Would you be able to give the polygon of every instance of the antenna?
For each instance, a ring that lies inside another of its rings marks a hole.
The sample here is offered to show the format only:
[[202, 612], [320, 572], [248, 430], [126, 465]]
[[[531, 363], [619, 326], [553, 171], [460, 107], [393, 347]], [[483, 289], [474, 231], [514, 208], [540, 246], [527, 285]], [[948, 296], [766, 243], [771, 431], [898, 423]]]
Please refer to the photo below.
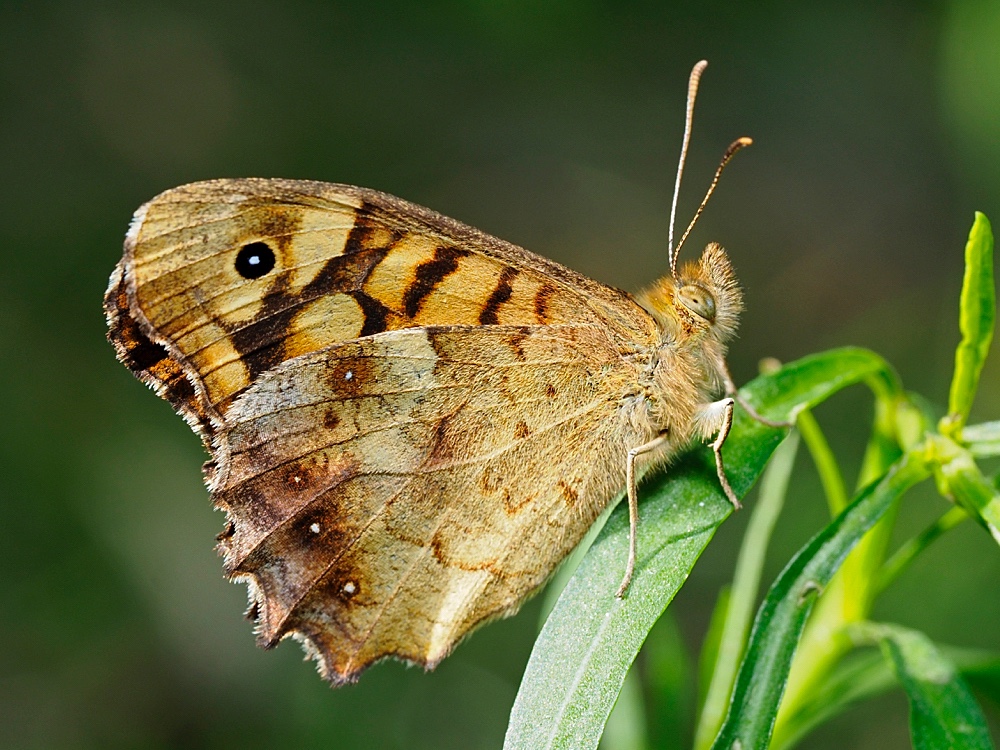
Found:
[[709, 63], [705, 60], [700, 60], [693, 68], [690, 74], [687, 97], [685, 123], [681, 152], [679, 160], [671, 206], [670, 219], [668, 235], [668, 256], [672, 275], [675, 276], [676, 254], [673, 243], [674, 231], [679, 190], [689, 144], [693, 118], [693, 110], [701, 75]]
[[692, 219], [670, 257], [671, 263], [671, 275], [676, 278], [675, 268], [677, 255], [701, 214], [718, 183], [722, 173], [728, 163], [737, 152], [752, 144], [752, 139], [748, 137], [742, 137], [731, 143], [727, 149], [717, 169], [706, 194], [701, 202]]
[[681, 180], [686, 159], [692, 126], [694, 105], [701, 76], [708, 63], [702, 59], [693, 67], [689, 79], [684, 132], [671, 206], [668, 240], [668, 256], [672, 278], [676, 279], [676, 265], [679, 252], [705, 207], [716, 187], [723, 171], [734, 155], [743, 148], [752, 144], [752, 139], [748, 137], [741, 137], [729, 145], [721, 161], [706, 194], [676, 247], [673, 244], [677, 205]]

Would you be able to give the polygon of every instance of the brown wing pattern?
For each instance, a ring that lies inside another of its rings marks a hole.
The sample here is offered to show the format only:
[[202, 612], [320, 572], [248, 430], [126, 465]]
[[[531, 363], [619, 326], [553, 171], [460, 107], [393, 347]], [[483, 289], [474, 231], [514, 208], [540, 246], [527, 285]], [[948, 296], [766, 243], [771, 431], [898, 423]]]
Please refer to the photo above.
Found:
[[[336, 344], [385, 331], [431, 325], [529, 325], [596, 322], [625, 338], [641, 342], [656, 340], [652, 320], [628, 295], [590, 280], [559, 265], [428, 210], [376, 191], [317, 182], [246, 179], [196, 183], [167, 191], [137, 211], [105, 303], [113, 340], [123, 361], [178, 409], [208, 442], [233, 400], [263, 373], [286, 360]], [[240, 249], [253, 243], [265, 243], [276, 256], [275, 270], [257, 279], [242, 278], [234, 263]]]
[[248, 582], [260, 641], [266, 647], [291, 634], [310, 644], [325, 676], [336, 684], [355, 679], [371, 662], [390, 655], [433, 667], [476, 624], [511, 612], [548, 577], [624, 483], [624, 451], [641, 440], [615, 417], [621, 395], [638, 377], [604, 330], [592, 325], [435, 327], [383, 333], [296, 359], [262, 376], [228, 411], [229, 428], [217, 436], [217, 465], [211, 483], [215, 502], [227, 511], [230, 525], [220, 539], [230, 577]]

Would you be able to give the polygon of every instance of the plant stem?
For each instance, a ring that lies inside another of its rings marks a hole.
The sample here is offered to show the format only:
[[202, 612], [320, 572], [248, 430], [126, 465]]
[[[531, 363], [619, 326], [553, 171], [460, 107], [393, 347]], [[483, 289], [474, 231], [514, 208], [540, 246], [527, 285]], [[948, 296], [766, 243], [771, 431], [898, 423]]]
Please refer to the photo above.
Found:
[[893, 582], [917, 556], [945, 532], [971, 517], [961, 508], [956, 506], [950, 509], [915, 537], [908, 540], [889, 558], [879, 571], [876, 579], [872, 587], [874, 596], [879, 594]]
[[815, 464], [825, 493], [831, 517], [838, 515], [848, 503], [846, 488], [835, 457], [816, 419], [810, 411], [803, 411], [797, 417], [796, 424]]

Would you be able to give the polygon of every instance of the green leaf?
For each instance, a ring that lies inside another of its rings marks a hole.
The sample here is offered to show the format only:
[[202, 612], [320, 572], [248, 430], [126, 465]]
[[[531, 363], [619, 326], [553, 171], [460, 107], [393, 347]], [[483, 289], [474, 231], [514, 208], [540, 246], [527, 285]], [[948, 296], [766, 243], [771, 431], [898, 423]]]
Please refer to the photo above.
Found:
[[868, 486], [839, 516], [818, 534], [795, 556], [775, 582], [758, 612], [745, 657], [738, 676], [729, 713], [713, 747], [728, 750], [738, 742], [743, 750], [767, 748], [796, 646], [817, 596], [827, 584], [846, 556], [868, 530], [883, 516], [906, 489], [929, 476], [930, 470], [920, 455], [906, 454], [877, 482]]
[[958, 435], [967, 420], [978, 385], [979, 377], [991, 343], [995, 324], [996, 304], [992, 257], [994, 241], [989, 221], [982, 213], [977, 212], [965, 249], [965, 271], [960, 301], [960, 329], [962, 337], [956, 351], [954, 372], [949, 395], [949, 413], [940, 426], [941, 433], [950, 437]]
[[[625, 600], [614, 597], [624, 570], [628, 546], [628, 516], [621, 508], [614, 512], [557, 602], [537, 640], [513, 708], [505, 742], [507, 748], [573, 748], [596, 747], [626, 673], [648, 631], [682, 584], [718, 525], [731, 512], [727, 500], [717, 492], [717, 481], [700, 456], [690, 455], [674, 466], [671, 477], [660, 476], [643, 486], [642, 495], [652, 494], [640, 507], [639, 562]], [[775, 430], [776, 436], [758, 435], [746, 444], [764, 454], [747, 459], [762, 465], [781, 434]], [[729, 478], [737, 492], [745, 491], [748, 484], [741, 474]]]
[[[785, 683], [783, 699], [773, 730], [772, 743], [783, 747], [786, 741], [786, 719], [811, 697], [851, 647], [850, 642], [839, 634], [846, 623], [867, 619], [874, 593], [871, 588], [875, 573], [882, 564], [896, 514], [891, 507], [856, 545], [824, 589], [824, 594], [815, 607], [799, 640], [795, 657]], [[858, 490], [882, 477], [901, 455], [901, 446], [915, 443], [926, 431], [921, 412], [910, 401], [910, 397], [892, 389], [876, 387], [873, 424], [856, 484]], [[811, 415], [803, 413], [797, 421], [821, 477], [833, 515], [841, 513], [848, 503], [838, 467], [818, 426], [809, 424]]]
[[[628, 513], [624, 504], [616, 509], [560, 597], [537, 639], [513, 708], [504, 747], [509, 748], [595, 748], [627, 672], [649, 630], [680, 588], [719, 524], [732, 510], [719, 486], [710, 451], [704, 448], [691, 452], [640, 488], [639, 554], [635, 574], [625, 600], [614, 597], [624, 571], [628, 545]], [[741, 393], [760, 410], [774, 419], [789, 419], [802, 408], [810, 408], [841, 388], [863, 380], [891, 389], [896, 378], [880, 356], [865, 350], [847, 348], [808, 357], [752, 381]], [[736, 492], [743, 496], [760, 474], [770, 454], [783, 437], [785, 431], [765, 427], [739, 410], [724, 450], [728, 479]]]
[[881, 397], [891, 400], [902, 394], [901, 386], [895, 373], [884, 359], [870, 350], [852, 347], [844, 347], [809, 356], [783, 366], [775, 372], [759, 376], [742, 388], [741, 393], [752, 402], [760, 413], [773, 419], [792, 422], [802, 410], [813, 407], [844, 387], [863, 381]]
[[[787, 721], [784, 742], [772, 745], [771, 750], [784, 750], [793, 746], [820, 725], [862, 701], [884, 693], [898, 685], [898, 681], [889, 663], [880, 653], [868, 650], [858, 650], [841, 660], [829, 675]], [[943, 654], [955, 665], [962, 676], [973, 688], [994, 699], [1000, 698], [1000, 655], [986, 651], [940, 647]]]
[[838, 715], [862, 700], [884, 693], [896, 685], [897, 681], [883, 658], [877, 652], [865, 651], [849, 655], [838, 662], [827, 676], [816, 687], [785, 721], [781, 740], [775, 735], [770, 750], [783, 750], [794, 746], [811, 731], [823, 723]]
[[698, 678], [697, 715], [701, 717], [717, 660], [722, 637], [726, 622], [731, 592], [731, 586], [727, 584], [720, 587], [706, 633], [703, 639], [699, 657]]
[[762, 486], [739, 553], [734, 580], [725, 614], [725, 620], [714, 660], [714, 669], [700, 716], [694, 743], [694, 749], [709, 748], [724, 718], [738, 667], [744, 651], [756, 601], [766, 552], [774, 525], [782, 508], [798, 447], [798, 434], [793, 432], [776, 450], [762, 480]]
[[983, 714], [964, 681], [959, 676], [954, 665], [942, 655], [931, 641], [921, 633], [894, 625], [871, 623], [857, 623], [851, 627], [851, 634], [860, 641], [878, 644], [907, 695], [910, 705], [910, 728], [915, 750], [937, 750], [947, 748], [960, 748], [964, 750], [991, 750], [993, 746]]

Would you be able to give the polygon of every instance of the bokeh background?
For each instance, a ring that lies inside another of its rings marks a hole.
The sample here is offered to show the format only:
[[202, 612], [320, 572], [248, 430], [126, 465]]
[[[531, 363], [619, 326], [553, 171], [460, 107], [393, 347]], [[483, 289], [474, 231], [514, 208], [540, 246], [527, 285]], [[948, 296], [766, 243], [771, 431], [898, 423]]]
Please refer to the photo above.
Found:
[[[606, 283], [634, 291], [664, 272], [668, 212], [688, 70], [702, 56], [711, 60], [703, 82], [680, 217], [690, 217], [723, 150], [737, 135], [752, 135], [757, 145], [736, 158], [695, 233], [689, 254], [711, 239], [728, 247], [745, 288], [748, 308], [730, 362], [739, 382], [751, 378], [764, 355], [788, 360], [841, 343], [870, 346], [894, 362], [908, 387], [942, 403], [950, 374], [965, 235], [977, 208], [1000, 223], [1000, 4], [992, 0], [700, 3], [489, 0], [366, 3], [247, 0], [228, 2], [3, 2], [0, 6], [0, 671], [0, 746], [15, 748], [498, 747], [538, 622], [538, 599], [513, 618], [478, 631], [432, 674], [384, 662], [351, 688], [328, 689], [292, 642], [266, 653], [253, 645], [243, 589], [224, 582], [212, 540], [222, 526], [200, 481], [201, 447], [187, 426], [118, 364], [104, 338], [101, 298], [133, 209], [164, 188], [218, 176], [283, 176], [360, 184], [398, 194], [549, 256]], [[1000, 648], [1000, 553], [983, 532], [968, 523], [938, 543], [880, 600], [875, 616], [923, 629], [941, 643]], [[672, 659], [675, 680], [693, 687], [694, 661], [718, 587], [729, 579], [745, 515], [737, 514], [719, 533], [653, 638], [683, 644], [690, 656]], [[908, 748], [905, 699], [896, 692], [837, 719], [805, 744], [818, 748]], [[825, 505], [808, 461], [802, 459], [771, 555], [767, 580], [825, 519]], [[871, 402], [861, 390], [841, 395], [817, 413], [846, 466], [857, 468]], [[681, 701], [650, 717], [649, 747], [687, 747], [691, 706]], [[919, 529], [944, 507], [929, 491], [905, 504], [899, 535]], [[1000, 418], [1000, 357], [993, 356], [976, 406], [979, 418]]]

